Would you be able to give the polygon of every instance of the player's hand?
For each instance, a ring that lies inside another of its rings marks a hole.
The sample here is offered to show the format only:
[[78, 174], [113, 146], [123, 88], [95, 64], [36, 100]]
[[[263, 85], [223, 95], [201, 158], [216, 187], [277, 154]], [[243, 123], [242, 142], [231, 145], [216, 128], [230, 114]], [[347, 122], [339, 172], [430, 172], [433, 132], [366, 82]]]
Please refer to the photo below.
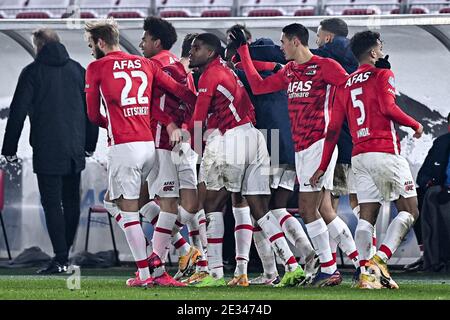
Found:
[[376, 61], [375, 66], [375, 67], [385, 69], [391, 69], [391, 65], [389, 61], [388, 62], [389, 56], [390, 55], [387, 55], [383, 58], [381, 58]]
[[171, 146], [173, 147], [174, 146], [178, 143], [182, 141], [182, 132], [178, 126], [173, 122], [167, 126], [167, 130], [169, 137]]
[[420, 124], [419, 128], [416, 130], [413, 136], [413, 137], [418, 139], [422, 136], [423, 132], [423, 126]]
[[13, 163], [18, 162], [18, 158], [16, 154], [15, 155], [9, 156], [5, 156], [5, 160], [6, 159], [8, 163]]
[[243, 45], [247, 44], [247, 40], [244, 32], [242, 29], [235, 27], [230, 31], [230, 38], [233, 44], [238, 48]]
[[324, 171], [319, 169], [313, 174], [309, 181], [312, 187], [315, 189], [319, 181], [324, 174]]

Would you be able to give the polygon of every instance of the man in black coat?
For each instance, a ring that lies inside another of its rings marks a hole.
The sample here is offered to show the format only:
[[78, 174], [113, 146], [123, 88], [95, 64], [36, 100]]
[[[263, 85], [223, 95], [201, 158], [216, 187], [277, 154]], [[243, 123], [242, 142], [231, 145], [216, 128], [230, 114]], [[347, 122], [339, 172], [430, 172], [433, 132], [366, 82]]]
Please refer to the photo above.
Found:
[[[442, 235], [446, 234], [449, 240], [450, 224], [450, 210], [450, 184], [449, 180], [450, 136], [450, 112], [447, 116], [448, 128], [448, 132], [436, 138], [433, 143], [417, 175], [417, 191], [420, 214], [414, 225], [414, 229], [419, 246], [423, 255], [416, 261], [403, 267], [405, 270], [411, 272], [427, 269], [438, 271], [441, 267], [441, 259], [440, 252], [449, 252], [448, 240], [436, 240]], [[446, 262], [450, 258], [450, 254], [447, 254]]]
[[9, 162], [17, 161], [17, 151], [18, 143], [26, 116], [30, 117], [30, 144], [33, 149], [33, 168], [37, 176], [42, 205], [45, 213], [47, 227], [55, 255], [51, 262], [37, 272], [42, 274], [66, 272], [68, 263], [68, 252], [73, 243], [80, 216], [80, 175], [85, 166], [85, 158], [94, 152], [98, 136], [98, 129], [88, 121], [84, 89], [85, 70], [79, 63], [71, 59], [55, 31], [48, 29], [39, 29], [33, 33], [33, 43], [36, 49], [37, 55], [34, 61], [22, 70], [11, 105], [4, 138], [2, 153]]

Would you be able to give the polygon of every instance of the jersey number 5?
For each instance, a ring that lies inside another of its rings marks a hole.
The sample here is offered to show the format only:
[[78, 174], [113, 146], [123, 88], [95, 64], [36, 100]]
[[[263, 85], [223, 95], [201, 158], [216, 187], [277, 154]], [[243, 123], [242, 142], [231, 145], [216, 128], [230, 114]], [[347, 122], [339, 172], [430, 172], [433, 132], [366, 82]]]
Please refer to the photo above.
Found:
[[[143, 96], [148, 83], [147, 75], [142, 71], [135, 70], [131, 72], [131, 77], [127, 72], [123, 71], [113, 73], [115, 79], [121, 78], [125, 80], [125, 85], [122, 90], [121, 95], [121, 105], [124, 106], [140, 104], [149, 104], [149, 98], [144, 96]], [[128, 97], [132, 87], [133, 82], [132, 81], [132, 77], [134, 78], [139, 77], [143, 81], [139, 87], [137, 97]]]
[[363, 124], [365, 120], [365, 111], [363, 102], [361, 100], [357, 99], [357, 96], [362, 94], [362, 88], [360, 87], [358, 88], [356, 88], [350, 91], [352, 102], [354, 108], [359, 108], [360, 110], [361, 115], [360, 117], [356, 119], [357, 123], [359, 126]]

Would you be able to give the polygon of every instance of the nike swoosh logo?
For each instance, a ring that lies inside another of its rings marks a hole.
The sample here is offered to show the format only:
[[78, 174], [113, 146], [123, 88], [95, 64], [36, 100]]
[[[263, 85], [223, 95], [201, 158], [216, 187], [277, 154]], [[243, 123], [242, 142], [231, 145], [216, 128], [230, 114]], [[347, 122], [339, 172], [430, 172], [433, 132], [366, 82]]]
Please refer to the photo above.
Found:
[[435, 162], [434, 165], [436, 166], [440, 166], [440, 163], [439, 162]]
[[312, 185], [308, 183], [308, 184], [304, 183], [303, 185], [306, 186], [310, 186]]

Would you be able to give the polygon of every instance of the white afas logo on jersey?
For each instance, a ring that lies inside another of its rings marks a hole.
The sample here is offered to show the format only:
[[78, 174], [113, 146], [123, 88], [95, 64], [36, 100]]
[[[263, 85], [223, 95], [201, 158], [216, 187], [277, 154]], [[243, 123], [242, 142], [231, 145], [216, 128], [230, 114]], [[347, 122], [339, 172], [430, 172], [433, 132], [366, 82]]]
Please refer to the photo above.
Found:
[[366, 72], [364, 73], [360, 73], [356, 74], [348, 79], [346, 83], [345, 88], [357, 83], [361, 83], [366, 81], [368, 80], [370, 75], [371, 75], [371, 72]]
[[141, 61], [138, 59], [134, 60], [128, 60], [114, 61], [113, 71], [114, 70], [118, 70], [116, 69], [122, 70], [126, 68], [129, 69], [137, 69], [141, 68]]
[[289, 83], [288, 90], [287, 89], [288, 97], [289, 99], [296, 98], [300, 98], [307, 97], [309, 96], [309, 92], [312, 86], [312, 82], [313, 81], [310, 80], [306, 81], [296, 81]]

